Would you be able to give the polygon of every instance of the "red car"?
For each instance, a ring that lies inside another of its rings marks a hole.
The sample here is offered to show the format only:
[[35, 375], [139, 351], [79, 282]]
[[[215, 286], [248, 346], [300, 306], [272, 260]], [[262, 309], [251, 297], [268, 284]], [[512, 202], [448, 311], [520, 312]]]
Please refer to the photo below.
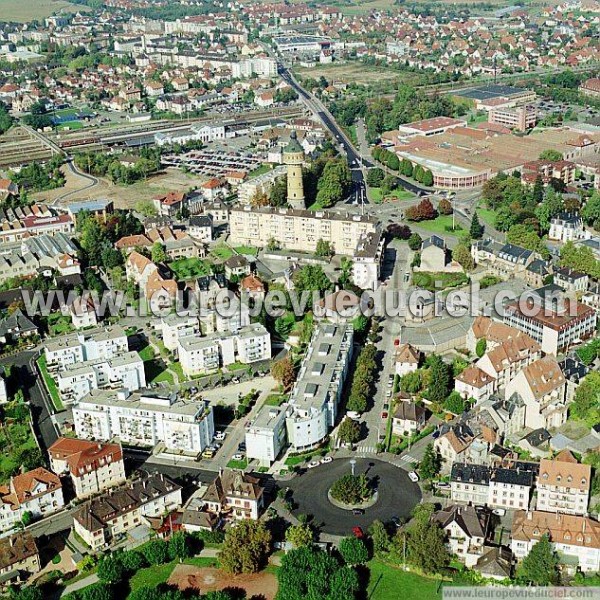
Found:
[[359, 539], [361, 539], [364, 537], [364, 533], [361, 527], [356, 526], [352, 528], [352, 532], [355, 537]]
[[388, 418], [388, 412], [385, 412], [385, 411], [381, 413], [381, 418], [384, 420]]

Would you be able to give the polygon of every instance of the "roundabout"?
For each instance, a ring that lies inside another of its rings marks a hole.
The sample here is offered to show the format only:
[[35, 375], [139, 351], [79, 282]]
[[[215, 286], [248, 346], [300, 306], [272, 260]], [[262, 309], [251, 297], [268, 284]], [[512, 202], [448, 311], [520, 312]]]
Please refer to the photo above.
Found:
[[366, 531], [373, 521], [379, 520], [385, 523], [395, 517], [408, 520], [413, 509], [421, 500], [421, 491], [416, 483], [411, 482], [406, 471], [389, 463], [373, 458], [357, 458], [355, 464], [355, 475], [365, 474], [374, 482], [377, 492], [375, 502], [364, 507], [364, 514], [354, 514], [345, 507], [337, 506], [330, 501], [329, 492], [332, 485], [343, 476], [351, 473], [350, 459], [337, 459], [332, 462], [308, 470], [288, 483], [294, 505], [293, 514], [297, 517], [302, 514], [313, 516], [313, 522], [323, 533], [344, 536], [351, 535], [353, 527], [359, 526]]

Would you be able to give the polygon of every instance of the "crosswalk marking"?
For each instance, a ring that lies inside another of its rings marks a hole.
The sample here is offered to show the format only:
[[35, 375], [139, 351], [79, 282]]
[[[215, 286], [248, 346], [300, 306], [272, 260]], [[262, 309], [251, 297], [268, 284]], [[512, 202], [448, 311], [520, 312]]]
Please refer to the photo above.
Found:
[[401, 457], [400, 460], [407, 462], [417, 462], [417, 459], [416, 459], [408, 454]]
[[377, 451], [376, 446], [358, 446], [356, 451], [359, 453], [370, 453], [375, 454]]

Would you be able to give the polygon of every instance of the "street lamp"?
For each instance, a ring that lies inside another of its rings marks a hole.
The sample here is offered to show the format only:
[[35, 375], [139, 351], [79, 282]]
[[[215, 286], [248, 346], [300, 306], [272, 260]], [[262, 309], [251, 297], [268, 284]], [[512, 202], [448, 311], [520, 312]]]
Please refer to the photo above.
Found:
[[356, 459], [352, 459], [348, 462], [350, 462], [352, 474], [353, 478], [355, 475], [355, 471], [356, 461], [357, 463]]

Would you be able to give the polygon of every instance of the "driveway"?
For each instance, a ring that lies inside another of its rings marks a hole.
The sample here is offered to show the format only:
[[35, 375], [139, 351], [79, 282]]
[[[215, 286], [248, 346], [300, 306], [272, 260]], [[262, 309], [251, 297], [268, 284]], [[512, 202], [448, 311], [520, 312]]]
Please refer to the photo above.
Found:
[[421, 492], [418, 485], [410, 481], [405, 471], [388, 463], [373, 459], [356, 459], [356, 474], [365, 473], [371, 478], [378, 478], [378, 500], [374, 505], [366, 510], [364, 515], [353, 515], [352, 512], [335, 507], [328, 499], [328, 491], [334, 482], [352, 471], [348, 460], [336, 459], [331, 463], [310, 469], [289, 482], [295, 507], [292, 512], [297, 517], [302, 514], [313, 516], [315, 525], [324, 533], [335, 535], [350, 535], [352, 527], [359, 526], [365, 531], [374, 520], [389, 521], [394, 517], [408, 519], [413, 509], [421, 500]]

